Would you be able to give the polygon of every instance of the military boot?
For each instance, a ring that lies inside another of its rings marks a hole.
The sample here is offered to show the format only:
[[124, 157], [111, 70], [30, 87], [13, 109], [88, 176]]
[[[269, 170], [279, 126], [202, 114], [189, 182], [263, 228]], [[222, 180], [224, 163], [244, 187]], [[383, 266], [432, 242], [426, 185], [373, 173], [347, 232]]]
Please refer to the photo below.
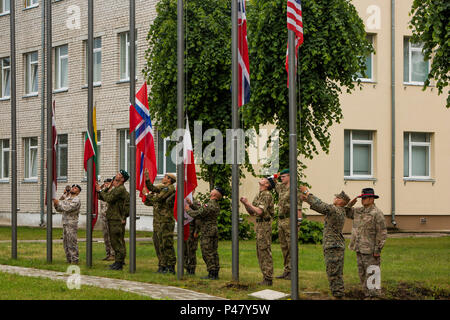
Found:
[[116, 266], [110, 268], [113, 270], [123, 270], [123, 267], [124, 263], [122, 262], [118, 262], [117, 261]]
[[163, 273], [167, 273], [176, 274], [175, 270], [175, 266], [170, 266], [166, 268], [166, 272]]
[[117, 266], [117, 262], [115, 262], [107, 267], [110, 268], [108, 269], [115, 270], [113, 269]]
[[211, 272], [210, 279], [213, 280], [218, 280], [219, 278], [219, 270], [214, 270]]
[[272, 284], [272, 280], [269, 280], [264, 278], [263, 281], [259, 282], [258, 285], [268, 286], [272, 286], [273, 282]]
[[158, 266], [158, 271], [157, 269], [156, 273], [163, 273], [164, 267], [160, 266]]
[[208, 271], [208, 275], [204, 277], [201, 277], [201, 279], [212, 279], [212, 275], [213, 271]]

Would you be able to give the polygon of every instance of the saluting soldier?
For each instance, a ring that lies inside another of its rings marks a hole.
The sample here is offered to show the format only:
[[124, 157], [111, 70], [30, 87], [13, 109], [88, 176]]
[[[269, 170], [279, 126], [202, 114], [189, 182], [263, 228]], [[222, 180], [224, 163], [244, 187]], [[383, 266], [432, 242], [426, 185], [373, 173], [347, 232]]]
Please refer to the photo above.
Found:
[[148, 171], [146, 168], [144, 172], [145, 178], [146, 188], [153, 193], [148, 196], [148, 201], [145, 205], [153, 205], [154, 219], [154, 225], [157, 229], [153, 231], [153, 240], [155, 244], [155, 250], [159, 251], [159, 263], [158, 272], [175, 274], [175, 269], [176, 259], [174, 245], [174, 236], [175, 220], [173, 210], [173, 202], [170, 198], [175, 192], [174, 183], [177, 181], [175, 175], [170, 173], [165, 174], [162, 180], [162, 184], [156, 186], [150, 181]]
[[74, 264], [78, 264], [79, 260], [79, 254], [77, 240], [78, 221], [81, 204], [80, 200], [78, 196], [81, 191], [81, 187], [75, 183], [71, 188], [69, 193], [66, 188], [64, 195], [59, 200], [53, 199], [54, 208], [58, 212], [62, 213], [63, 235], [63, 244], [67, 262]]
[[121, 170], [116, 175], [111, 183], [105, 183], [106, 186], [102, 191], [96, 182], [96, 189], [99, 193], [98, 198], [108, 203], [108, 207], [106, 214], [110, 235], [111, 245], [115, 253], [115, 262], [108, 267], [112, 270], [122, 270], [125, 263], [126, 252], [125, 239], [124, 241], [126, 220], [129, 215], [129, 194], [124, 185], [124, 183], [129, 179], [129, 175], [125, 170]]
[[259, 192], [255, 197], [251, 204], [246, 197], [241, 197], [240, 201], [243, 203], [248, 213], [256, 216], [256, 247], [258, 260], [263, 277], [263, 281], [258, 284], [263, 285], [272, 286], [273, 276], [273, 262], [271, 249], [272, 235], [272, 220], [274, 213], [274, 206], [273, 197], [270, 191], [275, 187], [275, 183], [272, 177], [262, 178], [259, 182]]
[[[387, 236], [387, 230], [383, 212], [375, 205], [374, 200], [380, 197], [374, 193], [374, 188], [364, 188], [361, 194], [346, 205], [346, 213], [348, 218], [353, 219], [353, 224], [349, 249], [356, 251], [358, 271], [362, 288], [366, 297], [375, 297], [381, 295], [381, 288], [368, 288], [367, 283], [369, 277], [368, 268], [374, 266], [379, 268], [381, 263], [380, 258], [382, 248], [383, 249]], [[352, 208], [359, 198], [361, 197], [362, 207]]]
[[219, 278], [218, 276], [220, 267], [219, 263], [218, 246], [218, 234], [217, 219], [220, 212], [220, 206], [219, 202], [222, 198], [224, 194], [224, 190], [220, 187], [216, 186], [210, 193], [209, 201], [201, 206], [198, 203], [194, 204], [188, 199], [186, 201], [185, 209], [191, 217], [200, 221], [200, 243], [203, 259], [206, 265], [208, 273], [208, 276], [201, 278], [204, 279], [210, 279], [215, 280]]
[[301, 186], [300, 188], [302, 200], [310, 204], [311, 209], [325, 216], [323, 235], [323, 251], [329, 285], [333, 296], [338, 299], [344, 297], [344, 289], [343, 272], [344, 264], [345, 242], [342, 231], [345, 223], [346, 211], [345, 207], [350, 200], [347, 194], [343, 191], [335, 196], [333, 204], [327, 204], [308, 191], [307, 187]]
[[[100, 210], [100, 218], [102, 222], [102, 226], [104, 242], [105, 245], [106, 257], [102, 260], [107, 261], [114, 261], [114, 255], [115, 257], [114, 251], [111, 245], [110, 236], [107, 218], [106, 217], [106, 213], [108, 206], [108, 205], [105, 201], [99, 200]], [[112, 178], [106, 178], [100, 188], [103, 189], [107, 186], [105, 185], [108, 184], [112, 182]]]

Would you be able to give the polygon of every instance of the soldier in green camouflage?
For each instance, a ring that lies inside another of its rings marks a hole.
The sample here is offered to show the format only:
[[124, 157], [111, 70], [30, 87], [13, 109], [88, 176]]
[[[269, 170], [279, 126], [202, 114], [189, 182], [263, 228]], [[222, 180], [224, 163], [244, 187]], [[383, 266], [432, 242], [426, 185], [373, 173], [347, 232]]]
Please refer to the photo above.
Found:
[[210, 197], [209, 201], [201, 206], [197, 204], [193, 204], [190, 200], [186, 200], [185, 210], [189, 216], [200, 221], [200, 243], [203, 259], [207, 267], [208, 272], [208, 276], [202, 279], [210, 279], [214, 280], [219, 278], [218, 277], [220, 267], [219, 263], [218, 246], [218, 234], [217, 219], [220, 212], [220, 207], [219, 202], [222, 198], [224, 193], [223, 189], [219, 187], [215, 187], [210, 193]]
[[344, 226], [346, 211], [345, 207], [350, 200], [347, 194], [343, 191], [336, 195], [332, 205], [323, 202], [317, 197], [310, 193], [305, 186], [300, 186], [302, 200], [307, 202], [312, 210], [325, 215], [323, 235], [323, 249], [327, 275], [331, 292], [335, 298], [342, 298], [344, 294], [344, 289], [343, 272], [344, 264], [345, 242], [342, 231]]
[[175, 175], [169, 173], [165, 174], [162, 180], [162, 184], [156, 186], [152, 184], [149, 178], [149, 174], [147, 169], [144, 170], [146, 188], [154, 194], [149, 195], [147, 205], [153, 205], [154, 219], [154, 227], [156, 223], [157, 229], [152, 231], [154, 235], [153, 240], [155, 244], [155, 249], [159, 246], [159, 265], [158, 272], [175, 274], [175, 267], [176, 261], [174, 245], [174, 235], [175, 221], [173, 211], [173, 199], [171, 196], [175, 194], [175, 188], [173, 184], [177, 181]]
[[[198, 246], [200, 223], [199, 219], [193, 219], [189, 225], [189, 235], [188, 239], [184, 243], [184, 266], [188, 275], [194, 275], [197, 263], [196, 254]], [[199, 205], [195, 206], [199, 208]]]
[[[276, 178], [280, 177], [281, 182], [275, 180], [276, 184], [275, 189], [278, 195], [278, 233], [284, 260], [284, 270], [282, 275], [276, 277], [276, 278], [290, 280], [291, 268], [290, 243], [290, 182], [289, 169], [285, 169], [278, 174], [273, 176]], [[297, 205], [297, 219], [296, 223], [301, 220], [302, 214], [301, 210], [302, 204], [300, 195], [298, 192]]]
[[[353, 225], [349, 249], [356, 251], [359, 277], [362, 289], [366, 297], [376, 297], [381, 295], [381, 287], [368, 287], [368, 280], [371, 275], [368, 271], [369, 266], [371, 269], [374, 267], [379, 270], [381, 260], [380, 256], [387, 237], [387, 230], [383, 212], [374, 205], [374, 199], [379, 198], [372, 188], [364, 188], [361, 194], [346, 205], [346, 214], [348, 218], [353, 219]], [[352, 208], [358, 198], [361, 198], [362, 207]]]
[[262, 178], [259, 182], [259, 192], [255, 197], [251, 204], [245, 197], [241, 197], [240, 201], [243, 203], [248, 213], [256, 216], [256, 247], [258, 260], [263, 277], [263, 281], [258, 284], [263, 285], [272, 286], [273, 274], [273, 262], [271, 249], [272, 235], [272, 220], [274, 213], [274, 205], [272, 193], [270, 191], [275, 187], [275, 183], [271, 177], [267, 178]]
[[96, 182], [96, 189], [98, 193], [98, 198], [103, 201], [107, 202], [108, 206], [106, 213], [110, 235], [111, 245], [115, 253], [115, 262], [109, 266], [111, 270], [122, 270], [125, 263], [126, 252], [125, 239], [124, 241], [126, 220], [129, 215], [129, 194], [124, 185], [124, 183], [129, 179], [129, 175], [125, 170], [121, 170], [116, 175], [111, 183], [106, 184], [106, 186], [102, 191]]

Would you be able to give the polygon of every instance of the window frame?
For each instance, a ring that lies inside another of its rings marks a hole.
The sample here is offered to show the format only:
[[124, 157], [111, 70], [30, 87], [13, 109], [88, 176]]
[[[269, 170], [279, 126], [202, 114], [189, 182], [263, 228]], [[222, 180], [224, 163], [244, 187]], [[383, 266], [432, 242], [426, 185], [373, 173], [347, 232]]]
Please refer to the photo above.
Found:
[[[9, 139], [1, 139], [0, 142], [0, 160], [1, 158], [0, 167], [0, 181], [3, 182], [9, 182], [10, 162], [10, 143]], [[5, 153], [7, 153], [8, 163], [8, 168], [7, 173], [8, 171], [6, 178], [4, 175], [5, 155]], [[5, 142], [8, 142], [8, 147], [5, 147]]]
[[[123, 32], [119, 33], [119, 81], [124, 82], [129, 81], [130, 79], [130, 73], [129, 66], [130, 62], [129, 58], [130, 54], [130, 50], [129, 31], [125, 31], [127, 32]], [[125, 36], [126, 49], [125, 52], [125, 64], [124, 62], [125, 69], [125, 73], [126, 77], [122, 77], [123, 72], [122, 67], [122, 60], [123, 58], [122, 53], [123, 49], [122, 44], [123, 44], [122, 37]], [[135, 64], [136, 72], [138, 69], [138, 56], [137, 52], [138, 52], [137, 48], [138, 43], [137, 30], [135, 32], [135, 38], [136, 36], [135, 43], [136, 48], [135, 53]], [[137, 71], [136, 73], [136, 78], [137, 76]]]
[[[408, 167], [409, 165], [408, 172], [408, 176], [404, 176], [403, 178], [407, 180], [409, 179], [422, 180], [427, 180], [431, 179], [431, 146], [432, 142], [431, 137], [431, 133], [425, 132], [410, 132], [406, 131], [405, 133], [408, 134]], [[412, 148], [415, 147], [427, 147], [428, 149], [428, 165], [427, 169], [428, 175], [426, 176], [413, 176], [412, 173], [412, 163], [413, 165], [412, 158]], [[414, 133], [421, 133], [425, 134], [429, 141], [427, 142], [422, 142], [412, 141], [412, 134]]]
[[[63, 91], [68, 89], [69, 71], [69, 48], [68, 44], [66, 44], [55, 47], [55, 91]], [[64, 59], [68, 60], [67, 61], [67, 78], [66, 80], [67, 86], [63, 87], [61, 85], [61, 60], [63, 60]], [[63, 55], [60, 54], [61, 48], [66, 46], [67, 48], [67, 54]]]
[[[11, 94], [11, 61], [10, 57], [5, 57], [0, 59], [1, 75], [1, 82], [0, 95], [0, 99], [9, 99]], [[5, 95], [7, 81], [5, 81], [5, 75], [9, 73], [8, 81], [9, 79], [9, 86], [10, 90], [9, 95]], [[9, 61], [9, 66], [4, 67], [4, 61], [8, 59]]]
[[[163, 138], [158, 134], [160, 133], [156, 132], [156, 140], [158, 151], [157, 158], [159, 158], [159, 151], [160, 153], [159, 146], [159, 139], [161, 138], [163, 143], [162, 142], [163, 147], [162, 154], [163, 161], [162, 166], [162, 173], [159, 173], [159, 169], [157, 166], [157, 178], [162, 178], [168, 173], [177, 173], [172, 171], [167, 171], [167, 160], [168, 156], [166, 156], [168, 143], [172, 141], [171, 140], [170, 137]], [[169, 157], [171, 156], [170, 154]]]
[[[38, 137], [26, 137], [28, 138], [24, 138], [25, 151], [24, 162], [24, 180], [27, 181], [37, 181], [38, 176], [37, 175], [37, 167], [36, 170], [36, 176], [32, 176], [33, 169], [32, 166], [31, 151], [32, 149], [36, 149], [36, 157], [38, 157], [38, 150], [39, 144]], [[31, 143], [32, 139], [36, 139], [36, 145], [32, 147]], [[28, 159], [28, 168], [26, 168], [26, 165]]]
[[[26, 69], [25, 70], [25, 94], [28, 95], [34, 95], [38, 94], [39, 90], [39, 72], [38, 74], [39, 66], [39, 60], [38, 51], [34, 51], [25, 54]], [[32, 91], [32, 73], [33, 67], [37, 68], [36, 73], [36, 81], [37, 87], [36, 91]], [[31, 60], [34, 53], [35, 55], [36, 53], [36, 60]]]
[[[57, 180], [60, 180], [67, 181], [68, 177], [69, 159], [69, 152], [68, 148], [69, 140], [69, 135], [67, 134], [58, 134], [57, 138], [56, 153], [56, 175]], [[66, 165], [66, 169], [67, 171], [65, 176], [60, 175], [61, 169], [61, 149], [62, 149], [64, 148], [66, 149], [67, 157], [66, 161], [67, 161]], [[61, 139], [61, 136], [66, 136], [67, 140], [67, 142], [63, 144], [60, 143]]]
[[[344, 179], [355, 179], [353, 178], [362, 179], [373, 179], [374, 177], [374, 131], [368, 130], [352, 130], [348, 129], [349, 133], [350, 156], [349, 159], [350, 170], [349, 175], [345, 175], [345, 164], [344, 167]], [[366, 175], [354, 174], [353, 171], [353, 144], [364, 145], [370, 145], [370, 174]], [[353, 139], [353, 131], [363, 131], [367, 132], [371, 134], [371, 140], [359, 140]], [[345, 153], [345, 142], [344, 144], [344, 155]], [[345, 140], [345, 133], [344, 138]]]
[[[9, 0], [0, 0], [1, 4], [2, 4], [1, 8], [2, 8], [0, 12], [0, 15], [5, 15], [10, 14], [11, 1]], [[6, 4], [7, 3], [9, 3], [9, 10], [7, 11], [5, 10]]]
[[[95, 70], [95, 65], [96, 67], [95, 58], [96, 54], [100, 54], [100, 61], [99, 68], [100, 68], [99, 72], [100, 76], [100, 80], [99, 81], [95, 81], [95, 71], [94, 73], [93, 86], [100, 86], [102, 83], [102, 37], [97, 37], [95, 38], [94, 39], [93, 58], [93, 62], [94, 72]], [[88, 83], [88, 42], [89, 41], [85, 40], [85, 84], [87, 87]], [[100, 40], [100, 47], [96, 47], [96, 40]]]
[[33, 8], [39, 6], [39, 0], [25, 0], [25, 7], [26, 9], [31, 8]]
[[[408, 81], [405, 81], [405, 79], [403, 79], [403, 83], [407, 85], [418, 85], [422, 86], [425, 82], [428, 75], [430, 71], [431, 61], [425, 61], [423, 62], [427, 62], [428, 66], [428, 70], [427, 75], [425, 79], [425, 81], [412, 81], [412, 74], [413, 70], [412, 65], [412, 52], [416, 52], [420, 53], [423, 58], [423, 45], [422, 43], [420, 47], [413, 47], [411, 41], [410, 42], [411, 37], [404, 37], [404, 46], [407, 39], [408, 47], [408, 62], [407, 60], [408, 66]], [[404, 61], [404, 64], [403, 68], [405, 68], [406, 61]]]
[[[131, 140], [130, 134], [128, 129], [119, 129], [119, 153], [118, 170], [123, 169], [129, 172], [129, 168], [128, 168], [130, 160], [128, 157], [128, 153], [130, 148], [130, 138]], [[124, 168], [121, 167], [121, 165], [122, 149], [124, 153]], [[122, 141], [122, 134], [124, 134], [124, 141], [125, 145], [123, 146], [121, 145]], [[124, 149], [121, 148], [123, 147]]]
[[[357, 76], [357, 80], [358, 79], [362, 82], [375, 82], [374, 77], [374, 52], [371, 52], [370, 54], [371, 72], [371, 77], [369, 78], [365, 78]], [[366, 38], [370, 38], [372, 45], [373, 47], [375, 43], [374, 39], [376, 34], [366, 34]], [[367, 57], [366, 58], [367, 60]]]

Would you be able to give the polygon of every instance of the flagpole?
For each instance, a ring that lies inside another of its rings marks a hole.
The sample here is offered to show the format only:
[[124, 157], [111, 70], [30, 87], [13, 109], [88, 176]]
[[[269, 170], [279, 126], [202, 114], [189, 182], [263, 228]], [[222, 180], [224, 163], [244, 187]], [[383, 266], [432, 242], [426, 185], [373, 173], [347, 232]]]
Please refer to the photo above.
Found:
[[[93, 37], [94, 28], [93, 19], [93, 0], [88, 0], [88, 132], [93, 144], [95, 141], [95, 136], [93, 124], [93, 46], [94, 42]], [[87, 161], [87, 201], [86, 224], [86, 264], [88, 267], [92, 267], [92, 215], [94, 210], [93, 203], [93, 186], [94, 180], [93, 171], [94, 157], [90, 157]]]
[[239, 281], [239, 172], [237, 152], [237, 130], [239, 126], [238, 103], [238, 0], [232, 0], [232, 127], [233, 131], [232, 150], [233, 163], [232, 161], [232, 281]]
[[53, 150], [52, 135], [52, 93], [53, 88], [52, 71], [52, 4], [52, 0], [46, 0], [46, 6], [47, 14], [46, 12], [47, 28], [47, 46], [46, 51], [47, 59], [47, 81], [46, 85], [47, 95], [47, 224], [47, 236], [46, 240], [47, 244], [47, 262], [52, 263], [52, 212], [53, 204], [52, 206], [53, 182], [53, 172], [52, 168], [53, 164], [53, 158], [52, 154]]
[[293, 30], [288, 30], [289, 70], [289, 152], [289, 161], [290, 183], [290, 225], [291, 267], [291, 298], [294, 300], [298, 300], [298, 242], [297, 219], [297, 127], [296, 86], [296, 71], [295, 34]]
[[[130, 138], [130, 205], [129, 222], [130, 238], [129, 243], [130, 255], [129, 260], [130, 258], [129, 273], [136, 273], [136, 135], [135, 130], [132, 130]], [[136, 44], [135, 37], [136, 39], [135, 26], [135, 0], [130, 0], [129, 4], [130, 24], [129, 36], [130, 48], [130, 70], [130, 101], [133, 106], [135, 105], [136, 93], [135, 87], [136, 83], [135, 79], [136, 77]]]
[[[178, 280], [182, 279], [184, 271], [183, 269], [184, 265], [183, 244], [184, 246], [184, 160], [184, 134], [180, 134], [180, 139], [178, 142], [182, 146], [181, 151], [178, 155], [177, 164], [177, 255], [178, 259], [177, 264], [177, 278]], [[184, 11], [183, 0], [178, 0], [177, 7], [177, 87], [177, 127], [179, 130], [184, 128], [184, 25], [183, 21], [184, 15]]]
[[15, 2], [11, 0], [10, 11], [10, 38], [11, 42], [10, 47], [10, 59], [11, 83], [10, 88], [11, 110], [11, 161], [12, 165], [11, 170], [11, 214], [12, 236], [12, 259], [17, 259], [17, 152], [17, 135], [16, 102], [16, 49], [15, 26]]

